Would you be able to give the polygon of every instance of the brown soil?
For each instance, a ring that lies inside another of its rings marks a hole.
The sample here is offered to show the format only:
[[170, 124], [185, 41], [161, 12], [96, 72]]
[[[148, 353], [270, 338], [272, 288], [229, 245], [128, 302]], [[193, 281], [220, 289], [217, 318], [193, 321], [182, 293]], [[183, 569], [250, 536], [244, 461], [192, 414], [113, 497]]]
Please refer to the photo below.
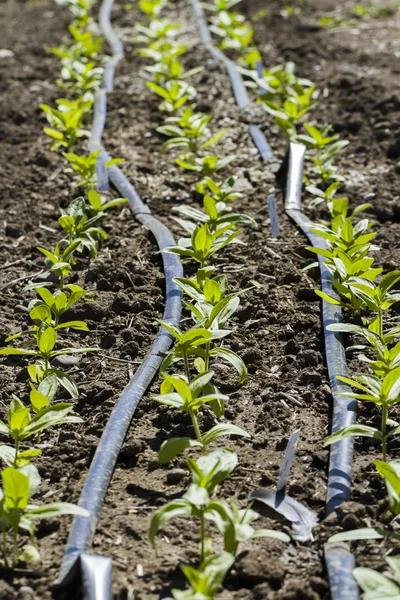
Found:
[[[259, 161], [247, 131], [247, 119], [261, 120], [274, 151], [282, 158], [286, 143], [264, 112], [255, 104], [244, 115], [235, 107], [224, 69], [201, 47], [190, 9], [181, 1], [168, 14], [185, 26], [186, 68], [203, 64], [206, 69], [195, 77], [198, 109], [213, 113], [215, 129], [231, 127], [220, 147], [223, 154], [237, 153], [237, 160], [227, 172], [237, 173], [243, 197], [234, 207], [255, 217], [258, 229], [245, 228], [241, 237], [248, 245], [231, 247], [218, 260], [234, 289], [253, 286], [244, 296], [228, 344], [243, 357], [249, 369], [249, 378], [240, 389], [228, 369], [218, 369], [219, 388], [230, 395], [226, 416], [252, 434], [251, 439], [231, 442], [240, 459], [235, 473], [220, 490], [220, 496], [244, 504], [251, 489], [274, 488], [288, 435], [299, 426], [302, 431], [288, 486], [289, 493], [324, 518], [328, 453], [322, 442], [328, 430], [331, 398], [325, 370], [319, 305], [312, 291], [319, 274], [300, 270], [309, 263], [303, 237], [283, 213], [281, 201], [278, 206], [282, 238], [272, 239], [265, 198], [277, 185], [270, 169]], [[294, 59], [301, 75], [311, 78], [322, 92], [315, 119], [332, 125], [352, 146], [340, 157], [340, 169], [349, 178], [345, 190], [355, 203], [368, 193], [377, 193], [371, 212], [378, 222], [381, 263], [387, 270], [399, 265], [400, 215], [396, 195], [400, 100], [396, 52], [400, 17], [368, 21], [356, 36], [352, 31], [324, 31], [315, 26], [316, 18], [331, 7], [327, 2], [316, 10], [312, 2], [304, 1], [302, 16], [285, 19], [280, 15], [281, 3], [272, 1], [266, 17], [255, 22], [256, 40], [268, 66]], [[43, 497], [51, 491], [53, 500], [76, 501], [104, 424], [119, 394], [154, 338], [163, 308], [163, 278], [160, 259], [150, 233], [133, 221], [127, 208], [114, 212], [107, 222], [109, 241], [88, 270], [84, 260], [77, 265], [76, 277], [91, 289], [93, 301], [80, 304], [73, 315], [87, 319], [92, 332], [73, 336], [74, 345], [101, 345], [102, 354], [84, 357], [75, 371], [82, 393], [75, 410], [84, 417], [84, 424], [47, 437], [40, 464]], [[36, 104], [54, 100], [59, 94], [54, 82], [59, 61], [44, 51], [44, 45], [57, 45], [68, 24], [68, 15], [55, 4], [25, 4], [10, 0], [0, 6], [0, 36], [2, 47], [14, 51], [12, 58], [0, 58], [2, 98], [0, 152], [3, 179], [0, 208], [4, 228], [0, 240], [2, 286], [42, 268], [36, 245], [51, 245], [57, 236], [38, 224], [57, 229], [57, 209], [76, 194], [58, 156], [48, 151], [42, 130], [44, 120]], [[171, 587], [184, 587], [178, 563], [196, 558], [198, 531], [181, 521], [173, 521], [159, 537], [159, 555], [156, 559], [146, 538], [149, 521], [153, 509], [184, 492], [188, 482], [182, 458], [167, 468], [158, 466], [157, 451], [163, 439], [188, 432], [189, 423], [150, 400], [157, 387], [156, 382], [139, 406], [118, 462], [93, 545], [94, 552], [113, 557], [115, 598], [149, 600], [168, 597]], [[265, 538], [244, 545], [220, 599], [324, 600], [330, 597], [323, 561], [323, 542], [336, 531], [387, 520], [381, 482], [371, 474], [371, 446], [356, 443], [353, 499], [316, 528], [314, 543], [285, 545]], [[162, 121], [157, 100], [146, 87], [145, 63], [132, 45], [132, 30], [139, 17], [135, 9], [126, 12], [120, 5], [114, 12], [115, 27], [125, 44], [126, 55], [117, 72], [115, 91], [110, 95], [105, 146], [112, 155], [126, 158], [122, 168], [155, 215], [180, 234], [171, 217], [173, 205], [192, 202], [193, 177], [177, 169], [171, 155], [160, 155], [161, 137], [154, 130]], [[37, 529], [42, 562], [25, 576], [4, 574], [0, 598], [14, 598], [20, 585], [31, 585], [37, 599], [48, 599], [58, 571], [70, 521], [43, 522]], [[30, 297], [18, 282], [1, 289], [3, 307], [1, 332], [4, 337], [27, 322], [23, 307]], [[3, 412], [13, 392], [26, 396], [25, 370], [21, 362], [4, 361], [0, 370]], [[356, 552], [360, 563], [375, 567], [383, 564], [378, 544], [362, 544]], [[243, 0], [242, 7], [250, 18], [264, 5], [258, 0]], [[289, 531], [288, 525], [263, 517], [259, 525]], [[111, 356], [131, 363], [113, 362]], [[399, 451], [393, 441], [393, 457]]]

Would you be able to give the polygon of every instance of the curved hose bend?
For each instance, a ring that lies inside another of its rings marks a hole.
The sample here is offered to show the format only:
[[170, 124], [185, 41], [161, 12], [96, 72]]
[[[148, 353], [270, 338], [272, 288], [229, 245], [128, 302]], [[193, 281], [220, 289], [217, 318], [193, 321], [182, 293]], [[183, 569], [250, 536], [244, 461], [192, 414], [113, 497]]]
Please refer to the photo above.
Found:
[[[60, 585], [69, 580], [74, 565], [80, 557], [82, 573], [88, 568], [83, 559], [84, 552], [90, 548], [102, 506], [122, 444], [136, 408], [158, 370], [165, 354], [172, 344], [172, 337], [163, 327], [158, 334], [151, 348], [133, 377], [123, 391], [115, 406], [103, 432], [81, 493], [78, 505], [89, 511], [89, 517], [77, 516], [74, 520], [69, 536], [58, 580]], [[160, 250], [175, 244], [172, 234], [167, 227], [151, 215], [150, 210], [142, 201], [134, 188], [117, 166], [106, 167], [110, 157], [102, 146], [101, 140], [105, 125], [107, 108], [107, 91], [112, 90], [115, 67], [123, 56], [122, 45], [113, 31], [109, 20], [114, 0], [103, 0], [100, 12], [100, 26], [112, 50], [112, 57], [106, 66], [102, 87], [96, 95], [93, 124], [89, 145], [90, 151], [100, 150], [97, 160], [98, 187], [100, 191], [107, 191], [109, 180], [122, 196], [127, 197], [129, 205], [134, 217], [149, 229], [154, 236]], [[173, 254], [162, 253], [166, 285], [166, 299], [163, 319], [177, 325], [179, 324], [181, 312], [181, 291], [173, 281], [174, 277], [183, 277], [183, 270], [179, 257]], [[110, 586], [106, 588], [93, 584], [85, 594], [85, 598], [96, 600], [111, 597]], [[110, 577], [103, 580], [109, 583]]]
[[[343, 320], [341, 307], [322, 300], [322, 316], [327, 366], [333, 400], [333, 409], [331, 429], [332, 433], [355, 422], [356, 414], [356, 402], [342, 396], [343, 392], [349, 391], [349, 386], [337, 381], [337, 375], [347, 376], [347, 366], [344, 346], [341, 334], [328, 331], [327, 326], [332, 323], [339, 323]], [[306, 149], [304, 145], [291, 142], [290, 146], [288, 176], [285, 203], [285, 210], [289, 217], [300, 227], [314, 247], [326, 248], [325, 240], [311, 231], [314, 224], [301, 212], [301, 195], [303, 164]], [[329, 515], [341, 503], [350, 499], [350, 495], [353, 447], [353, 438], [347, 438], [330, 446], [326, 515]], [[355, 559], [344, 545], [327, 543], [325, 547], [325, 559], [330, 581], [332, 600], [355, 600], [359, 598], [358, 588], [352, 575]], [[337, 294], [332, 285], [332, 277], [326, 266], [324, 257], [318, 255], [322, 290], [331, 296], [338, 298]]]
[[[203, 8], [199, 0], [190, 0], [198, 25], [200, 37], [201, 41], [210, 53], [218, 60], [224, 64], [231, 82], [233, 94], [237, 105], [241, 110], [245, 109], [249, 104], [249, 100], [246, 88], [242, 78], [234, 63], [218, 48], [213, 43]], [[272, 150], [264, 134], [258, 126], [254, 124], [249, 124], [248, 129], [253, 141], [261, 157], [265, 162], [274, 159]]]

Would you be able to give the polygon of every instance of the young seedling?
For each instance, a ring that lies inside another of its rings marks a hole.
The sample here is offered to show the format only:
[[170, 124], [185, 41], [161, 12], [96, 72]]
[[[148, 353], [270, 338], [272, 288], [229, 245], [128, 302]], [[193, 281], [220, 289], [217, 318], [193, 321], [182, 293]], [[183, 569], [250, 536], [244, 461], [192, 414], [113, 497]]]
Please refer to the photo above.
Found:
[[143, 43], [147, 46], [150, 46], [155, 43], [158, 43], [170, 38], [176, 37], [180, 31], [180, 26], [171, 22], [166, 19], [161, 19], [157, 20], [152, 20], [147, 27], [141, 24], [135, 24], [135, 31], [139, 34], [133, 39], [137, 43]]
[[57, 85], [63, 89], [69, 90], [82, 97], [93, 100], [94, 94], [100, 87], [104, 72], [104, 68], [97, 66], [97, 62], [81, 62], [77, 60], [73, 60], [63, 59], [62, 64], [61, 78], [56, 80]]
[[[16, 566], [20, 557], [20, 550], [19, 529], [27, 531], [33, 540], [35, 532], [34, 520], [60, 516], [69, 514], [74, 515], [89, 516], [88, 511], [69, 503], [54, 503], [36, 507], [29, 504], [30, 498], [36, 491], [40, 482], [40, 478], [36, 470], [32, 478], [31, 464], [19, 469], [8, 467], [1, 472], [3, 488], [0, 492], [0, 528], [3, 539], [2, 549], [5, 565], [9, 567], [9, 555], [7, 541], [7, 532], [11, 530], [12, 540], [12, 568]], [[30, 544], [21, 557], [25, 561], [39, 558], [39, 552]], [[25, 473], [30, 473], [30, 477]]]
[[232, 225], [222, 226], [214, 232], [211, 232], [207, 223], [195, 227], [190, 238], [181, 238], [178, 242], [179, 245], [165, 248], [163, 252], [173, 253], [185, 258], [190, 258], [199, 263], [201, 268], [205, 267], [209, 262], [212, 256], [217, 252], [232, 242], [240, 232], [237, 230], [232, 231]]
[[210, 30], [216, 35], [221, 38], [220, 44], [219, 45], [221, 49], [232, 49], [240, 51], [246, 50], [251, 45], [254, 34], [254, 30], [246, 21], [245, 17], [239, 13], [226, 11], [220, 11], [217, 15], [211, 19], [212, 23]]
[[249, 507], [240, 509], [233, 501], [229, 505], [226, 501], [215, 499], [209, 504], [205, 515], [207, 520], [213, 523], [218, 530], [223, 535], [224, 541], [224, 548], [226, 552], [236, 555], [238, 551], [239, 544], [256, 538], [265, 537], [270, 537], [285, 542], [289, 542], [291, 537], [281, 532], [268, 529], [254, 529], [251, 524], [259, 518], [259, 515]]
[[237, 176], [230, 176], [221, 183], [217, 183], [210, 177], [206, 177], [196, 185], [196, 191], [204, 196], [207, 195], [211, 196], [217, 202], [222, 202], [226, 204], [236, 199], [240, 198], [242, 194], [233, 191], [237, 180]]
[[189, 566], [182, 566], [181, 568], [183, 573], [187, 579], [190, 586], [190, 589], [184, 591], [173, 589], [172, 593], [174, 600], [214, 600], [219, 589], [228, 571], [234, 562], [234, 556], [225, 552], [206, 559], [201, 563], [199, 569]]
[[152, 19], [158, 17], [164, 7], [168, 5], [168, 0], [140, 0], [138, 3], [140, 10], [146, 15]]
[[204, 141], [208, 137], [209, 131], [207, 125], [212, 117], [201, 113], [193, 113], [193, 105], [186, 109], [181, 117], [176, 119], [179, 125], [165, 125], [157, 128], [157, 131], [171, 138], [162, 145], [162, 150], [166, 150], [170, 148], [179, 147], [185, 147], [189, 152], [188, 156], [190, 159], [190, 153], [197, 155], [202, 150], [215, 144], [224, 136], [228, 129], [226, 128], [218, 133], [214, 136]]
[[383, 460], [386, 461], [387, 453], [387, 440], [400, 432], [400, 427], [397, 425], [387, 433], [387, 429], [389, 414], [389, 409], [400, 402], [400, 366], [393, 369], [382, 379], [374, 375], [368, 375], [364, 374], [356, 376], [352, 379], [340, 376], [336, 377], [341, 381], [357, 389], [357, 392], [346, 392], [341, 395], [353, 399], [369, 402], [382, 407], [381, 420], [381, 425], [380, 430], [371, 426], [358, 425], [351, 425], [339, 430], [326, 438], [325, 445], [329, 445], [348, 437], [354, 437], [358, 436], [374, 438], [381, 441]]
[[76, 246], [75, 251], [80, 252], [87, 250], [90, 254], [92, 259], [96, 257], [100, 245], [100, 241], [107, 239], [107, 235], [103, 229], [97, 225], [104, 218], [104, 213], [98, 212], [94, 217], [89, 217], [86, 213], [86, 203], [84, 197], [79, 197], [72, 201], [66, 210], [61, 209], [61, 216], [58, 221], [64, 232], [68, 237], [60, 242], [70, 248], [74, 243], [79, 242], [78, 246]]
[[187, 579], [190, 586], [190, 589], [184, 591], [173, 589], [172, 593], [174, 600], [214, 600], [219, 589], [228, 571], [234, 562], [234, 556], [225, 552], [214, 556], [210, 557], [203, 561], [198, 569], [187, 565], [181, 567], [183, 573]]
[[[250, 216], [240, 213], [232, 213], [230, 208], [223, 202], [216, 202], [213, 197], [205, 195], [203, 199], [203, 203], [204, 211], [188, 206], [178, 206], [174, 210], [184, 216], [198, 223], [208, 223], [211, 232], [215, 232], [220, 227], [230, 224], [234, 230], [236, 223], [245, 223], [257, 227], [257, 222]], [[191, 221], [179, 219], [174, 219], [191, 235], [195, 228], [195, 224]]]
[[195, 88], [187, 82], [176, 80], [172, 80], [165, 83], [165, 88], [151, 82], [146, 83], [148, 87], [164, 100], [159, 106], [159, 110], [168, 112], [175, 113], [189, 100], [193, 99], [196, 94]]
[[200, 552], [201, 562], [205, 561], [206, 537], [205, 533], [206, 513], [211, 501], [210, 497], [217, 485], [221, 484], [237, 466], [237, 454], [225, 449], [218, 449], [201, 456], [196, 462], [187, 456], [186, 460], [192, 476], [192, 483], [183, 498], [170, 501], [157, 510], [153, 515], [150, 526], [149, 535], [150, 542], [155, 550], [155, 538], [158, 531], [172, 518], [180, 516], [191, 516], [200, 519]]
[[34, 382], [41, 381], [49, 375], [55, 374], [59, 382], [70, 394], [74, 398], [78, 397], [76, 385], [72, 378], [60, 370], [51, 366], [51, 360], [56, 357], [65, 355], [98, 351], [98, 348], [72, 348], [68, 347], [57, 350], [55, 350], [57, 339], [57, 333], [55, 329], [44, 322], [39, 328], [35, 336], [35, 340], [37, 348], [33, 349], [18, 347], [8, 347], [0, 349], [0, 355], [8, 355], [32, 357], [37, 359], [37, 362], [30, 366], [34, 368], [29, 373]]
[[186, 160], [179, 159], [175, 160], [176, 164], [188, 171], [196, 172], [203, 176], [211, 176], [225, 167], [230, 163], [236, 159], [236, 155], [229, 155], [221, 159], [218, 155], [212, 155], [210, 156], [197, 157], [193, 156]]
[[186, 448], [197, 447], [204, 453], [207, 447], [216, 440], [223, 436], [234, 435], [249, 437], [248, 433], [241, 428], [228, 423], [219, 423], [203, 435], [201, 434], [198, 419], [198, 414], [204, 404], [224, 403], [228, 397], [218, 393], [215, 386], [209, 385], [214, 374], [211, 370], [196, 376], [190, 382], [180, 377], [174, 377], [163, 374], [165, 379], [162, 385], [161, 390], [167, 385], [168, 392], [157, 395], [153, 399], [160, 403], [182, 411], [190, 416], [195, 434], [196, 440], [188, 437], [178, 438], [170, 438], [163, 442], [159, 452], [159, 459], [160, 463], [166, 463], [173, 459]]
[[[100, 149], [91, 153], [87, 156], [81, 156], [71, 152], [67, 153], [63, 153], [63, 155], [67, 160], [69, 164], [72, 168], [81, 178], [77, 185], [78, 187], [83, 186], [87, 186], [88, 188], [92, 188], [96, 187], [97, 181], [96, 166], [97, 158], [100, 153]], [[124, 159], [120, 158], [115, 158], [105, 163], [106, 168], [124, 162]]]
[[[73, 409], [71, 404], [63, 402], [49, 405], [57, 390], [57, 376], [53, 374], [45, 378], [37, 389], [32, 385], [30, 396], [31, 407], [27, 407], [16, 397], [11, 401], [7, 416], [8, 422], [0, 421], [0, 432], [12, 438], [14, 442], [14, 448], [7, 445], [0, 444], [0, 457], [9, 466], [16, 468], [22, 467], [29, 463], [31, 459], [42, 453], [39, 449], [32, 448], [21, 450], [21, 443], [33, 436], [39, 443], [41, 433], [45, 430], [58, 425], [81, 423], [81, 418], [70, 414]], [[49, 380], [54, 391], [49, 386]], [[48, 391], [48, 396], [43, 391]]]
[[64, 291], [70, 287], [64, 282], [71, 272], [73, 261], [73, 254], [80, 244], [80, 240], [75, 240], [74, 242], [63, 249], [61, 247], [61, 243], [57, 244], [53, 252], [51, 252], [44, 248], [38, 246], [38, 250], [46, 257], [45, 263], [45, 267], [50, 273], [54, 275], [56, 279], [52, 281], [45, 281], [31, 283], [24, 289], [35, 289], [41, 287], [54, 287]]
[[78, 139], [89, 135], [88, 131], [82, 128], [84, 114], [91, 109], [92, 101], [78, 102], [72, 102], [61, 99], [56, 101], [58, 108], [56, 109], [42, 103], [40, 107], [45, 113], [47, 119], [51, 127], [44, 128], [44, 133], [53, 140], [50, 148], [53, 152], [61, 147], [66, 148], [72, 148]]

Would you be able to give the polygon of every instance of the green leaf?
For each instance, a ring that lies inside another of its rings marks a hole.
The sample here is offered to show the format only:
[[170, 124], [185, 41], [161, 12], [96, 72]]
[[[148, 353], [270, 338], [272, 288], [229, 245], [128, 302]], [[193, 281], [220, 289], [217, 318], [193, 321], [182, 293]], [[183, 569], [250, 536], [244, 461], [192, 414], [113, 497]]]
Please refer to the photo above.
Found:
[[239, 383], [242, 384], [246, 380], [247, 376], [247, 368], [245, 364], [241, 358], [237, 354], [231, 350], [226, 348], [217, 347], [210, 350], [210, 356], [220, 358], [230, 363], [235, 369], [238, 373], [240, 378]]
[[38, 340], [38, 346], [40, 351], [44, 354], [49, 354], [53, 349], [55, 345], [56, 341], [56, 333], [53, 327], [47, 327], [40, 336]]
[[400, 392], [400, 367], [397, 367], [389, 372], [385, 377], [382, 383], [381, 392], [384, 396], [389, 404], [393, 404], [397, 402], [399, 398]]
[[400, 596], [400, 589], [397, 584], [387, 578], [376, 571], [366, 568], [358, 567], [353, 570], [353, 574], [358, 584], [363, 591], [367, 593], [366, 599], [387, 600], [393, 599], [394, 600], [399, 600]]
[[160, 448], [158, 455], [158, 459], [161, 464], [165, 464], [169, 462], [184, 450], [188, 448], [195, 447], [201, 447], [202, 445], [199, 441], [186, 437], [182, 438], [170, 438], [164, 441]]
[[382, 539], [384, 536], [383, 532], [373, 528], [361, 528], [356, 530], [345, 531], [334, 535], [329, 538], [328, 543], [344, 542], [356, 540]]
[[193, 505], [197, 508], [200, 508], [205, 506], [210, 502], [210, 498], [207, 489], [196, 484], [192, 483], [183, 497], [186, 501]]
[[19, 348], [4, 348], [0, 349], [0, 355], [23, 355], [36, 356], [39, 354], [38, 353], [32, 350], [23, 349]]
[[336, 305], [341, 305], [341, 302], [338, 300], [332, 297], [326, 293], [320, 290], [316, 289], [313, 291], [320, 297], [324, 300], [331, 304]]
[[30, 399], [34, 412], [38, 413], [39, 412], [44, 408], [45, 408], [49, 405], [49, 401], [47, 397], [39, 391], [34, 388], [33, 388], [30, 393]]
[[28, 519], [41, 519], [61, 516], [64, 515], [75, 515], [87, 517], [90, 516], [89, 511], [74, 504], [62, 502], [58, 503], [52, 503], [35, 508], [31, 508], [25, 515]]
[[381, 433], [379, 430], [369, 426], [357, 425], [351, 425], [342, 429], [341, 429], [327, 437], [324, 442], [325, 446], [335, 443], [349, 437], [354, 437], [358, 436], [365, 437], [369, 437], [377, 439], [381, 439]]
[[28, 477], [16, 469], [12, 468], [6, 468], [1, 473], [3, 484], [4, 495], [6, 506], [11, 510], [24, 511], [28, 505], [29, 493], [29, 481]]
[[149, 539], [154, 549], [155, 547], [155, 537], [159, 529], [164, 526], [167, 521], [177, 516], [191, 516], [193, 509], [190, 503], [183, 499], [178, 499], [170, 502], [161, 507], [153, 514], [150, 525], [149, 532]]
[[243, 429], [233, 424], [227, 423], [219, 423], [207, 432], [203, 437], [203, 442], [206, 446], [210, 444], [220, 437], [223, 436], [235, 435], [243, 437], [250, 437], [250, 434]]
[[49, 402], [53, 400], [57, 392], [58, 386], [58, 382], [57, 377], [55, 373], [51, 373], [40, 382], [38, 389], [38, 391], [48, 398]]

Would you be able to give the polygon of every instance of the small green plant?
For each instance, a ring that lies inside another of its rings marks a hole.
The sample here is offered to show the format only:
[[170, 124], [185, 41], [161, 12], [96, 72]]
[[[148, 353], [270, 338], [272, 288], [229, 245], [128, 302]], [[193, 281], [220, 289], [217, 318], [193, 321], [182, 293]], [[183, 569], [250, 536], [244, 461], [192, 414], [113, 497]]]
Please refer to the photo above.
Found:
[[145, 14], [152, 19], [158, 17], [164, 7], [168, 5], [168, 0], [140, 0], [138, 3], [140, 10]]
[[227, 573], [234, 561], [234, 556], [225, 552], [215, 556], [209, 557], [202, 562], [198, 569], [187, 565], [181, 567], [183, 573], [187, 579], [190, 586], [190, 589], [184, 591], [173, 589], [172, 593], [174, 600], [214, 600], [217, 593]]
[[186, 82], [178, 80], [171, 80], [166, 83], [164, 88], [152, 82], [148, 82], [147, 86], [159, 96], [163, 98], [163, 102], [159, 105], [159, 110], [168, 112], [175, 113], [189, 100], [193, 99], [197, 93], [193, 86]]
[[0, 444], [0, 457], [7, 465], [16, 468], [22, 467], [29, 464], [30, 460], [41, 453], [40, 449], [30, 448], [21, 451], [21, 443], [34, 436], [38, 444], [40, 440], [40, 434], [45, 430], [58, 425], [81, 423], [82, 419], [70, 414], [73, 409], [73, 405], [63, 402], [50, 405], [50, 401], [54, 398], [58, 385], [56, 374], [50, 374], [42, 381], [37, 390], [31, 383], [30, 402], [30, 407], [27, 407], [16, 397], [11, 401], [7, 416], [8, 422], [0, 421], [0, 432], [12, 438], [14, 442], [14, 448], [4, 444]]
[[83, 128], [83, 116], [92, 108], [92, 101], [78, 101], [74, 102], [64, 99], [60, 99], [56, 101], [58, 108], [56, 109], [42, 103], [40, 107], [44, 112], [51, 127], [44, 128], [44, 133], [53, 140], [50, 148], [53, 152], [61, 147], [66, 148], [72, 148], [78, 139], [89, 135], [89, 132]]
[[288, 62], [269, 69], [265, 69], [261, 78], [256, 70], [240, 69], [249, 78], [245, 85], [253, 89], [262, 90], [260, 99], [264, 102], [273, 102], [281, 106], [289, 98], [294, 97], [294, 98], [303, 96], [309, 88], [314, 88], [314, 84], [309, 80], [305, 78], [301, 78], [296, 75], [294, 62]]
[[[100, 153], [100, 150], [89, 153], [89, 156], [79, 155], [71, 152], [63, 154], [72, 169], [81, 177], [77, 185], [78, 187], [85, 186], [91, 188], [95, 187], [97, 182], [96, 169], [96, 165], [97, 159]], [[115, 158], [105, 163], [106, 168], [124, 162], [124, 159], [120, 158]]]
[[28, 371], [34, 383], [40, 382], [53, 373], [56, 375], [59, 382], [70, 394], [74, 399], [78, 396], [76, 384], [71, 377], [62, 371], [51, 366], [51, 360], [58, 356], [81, 353], [85, 353], [98, 350], [98, 348], [75, 348], [67, 347], [57, 350], [55, 348], [57, 341], [57, 331], [44, 321], [34, 334], [34, 340], [37, 347], [35, 349], [20, 347], [6, 347], [0, 349], [0, 355], [26, 356], [37, 359], [35, 364], [30, 366]]
[[[220, 226], [231, 225], [233, 229], [237, 223], [245, 223], [257, 226], [256, 221], [250, 216], [240, 213], [232, 213], [230, 208], [223, 201], [216, 202], [212, 196], [205, 195], [203, 199], [203, 207], [204, 211], [188, 206], [184, 206], [176, 207], [175, 210], [184, 216], [197, 222], [204, 223], [208, 223], [211, 231], [217, 231]], [[195, 228], [195, 224], [190, 221], [180, 219], [176, 219], [187, 232], [191, 235]]]
[[275, 102], [267, 101], [263, 102], [263, 105], [266, 111], [273, 116], [276, 123], [279, 127], [288, 137], [293, 138], [297, 137], [297, 125], [306, 114], [315, 107], [317, 103], [311, 98], [314, 91], [314, 87], [309, 87], [302, 95], [293, 95], [284, 101], [282, 105], [276, 104]]
[[71, 202], [66, 210], [61, 209], [61, 216], [58, 221], [64, 232], [68, 237], [61, 242], [68, 247], [77, 242], [80, 244], [74, 250], [80, 252], [86, 250], [90, 253], [91, 258], [95, 258], [99, 249], [100, 241], [107, 239], [107, 235], [103, 229], [98, 226], [99, 222], [103, 219], [105, 213], [99, 212], [93, 217], [89, 217], [86, 212], [86, 203], [84, 197], [78, 197]]
[[55, 55], [62, 61], [66, 59], [82, 62], [87, 62], [91, 60], [96, 59], [102, 50], [103, 37], [95, 37], [91, 31], [87, 29], [83, 30], [75, 25], [71, 25], [69, 29], [72, 39], [69, 43], [56, 47], [49, 48], [48, 50]]
[[201, 268], [207, 265], [213, 255], [233, 241], [237, 236], [239, 232], [236, 230], [232, 231], [232, 225], [222, 226], [212, 233], [207, 223], [195, 227], [190, 238], [181, 238], [176, 246], [164, 248], [163, 252], [175, 253], [182, 257], [190, 258], [200, 264]]
[[326, 438], [325, 445], [329, 445], [348, 437], [358, 436], [375, 438], [381, 441], [383, 460], [386, 461], [387, 453], [387, 440], [394, 435], [398, 434], [400, 429], [397, 425], [388, 432], [387, 431], [389, 412], [390, 407], [394, 406], [400, 402], [400, 366], [393, 369], [382, 379], [374, 375], [363, 374], [349, 378], [338, 376], [339, 380], [357, 389], [357, 392], [351, 392], [343, 393], [344, 396], [357, 400], [369, 402], [382, 407], [381, 420], [381, 425], [380, 429], [369, 426], [359, 425], [352, 425], [339, 430]]
[[221, 38], [220, 44], [219, 45], [221, 49], [233, 49], [241, 51], [249, 48], [252, 42], [254, 34], [253, 28], [246, 21], [245, 17], [239, 13], [226, 11], [224, 9], [223, 11], [219, 11], [217, 15], [211, 19], [212, 23], [210, 30], [216, 35]]
[[210, 404], [219, 406], [229, 398], [221, 394], [210, 383], [214, 373], [211, 371], [202, 373], [196, 376], [189, 382], [183, 378], [170, 376], [164, 373], [164, 380], [161, 389], [167, 384], [167, 389], [171, 388], [173, 390], [153, 397], [157, 402], [177, 409], [190, 416], [196, 439], [187, 437], [179, 438], [170, 438], [163, 442], [159, 451], [159, 461], [166, 464], [186, 448], [197, 447], [204, 453], [208, 445], [223, 436], [234, 435], [250, 437], [242, 428], [228, 423], [218, 423], [203, 435], [201, 434], [198, 419], [198, 414], [204, 404]]
[[231, 155], [221, 158], [217, 155], [211, 155], [200, 157], [192, 156], [188, 158], [180, 158], [175, 161], [178, 165], [186, 170], [196, 172], [204, 176], [211, 176], [225, 167], [236, 159], [236, 155]]
[[100, 87], [104, 71], [103, 67], [99, 67], [95, 61], [89, 62], [81, 62], [77, 60], [73, 60], [63, 59], [62, 63], [61, 78], [56, 81], [57, 85], [62, 88], [73, 92], [77, 95], [89, 99], [93, 99], [93, 95]]
[[[75, 505], [67, 503], [54, 503], [36, 507], [29, 504], [30, 499], [37, 490], [40, 483], [40, 478], [36, 470], [30, 465], [17, 469], [8, 466], [1, 473], [3, 487], [0, 491], [0, 530], [2, 534], [2, 550], [5, 566], [9, 568], [9, 552], [7, 540], [7, 532], [11, 530], [12, 542], [12, 567], [16, 567], [19, 559], [26, 561], [39, 559], [39, 553], [32, 543], [35, 532], [34, 524], [35, 520], [66, 515], [74, 515], [89, 516], [87, 511]], [[31, 536], [31, 541], [20, 556], [20, 545], [19, 532], [21, 528]]]
[[196, 191], [203, 196], [208, 195], [212, 197], [217, 202], [222, 202], [226, 204], [239, 198], [243, 195], [238, 192], [234, 192], [234, 188], [237, 180], [237, 176], [230, 176], [221, 183], [217, 183], [210, 177], [206, 177], [200, 182], [196, 184]]
[[388, 556], [384, 558], [393, 571], [396, 581], [372, 569], [360, 567], [353, 570], [353, 574], [359, 586], [363, 591], [363, 600], [372, 600], [380, 598], [389, 600], [391, 598], [394, 600], [400, 596], [400, 560], [398, 556]]
[[163, 41], [167, 39], [175, 37], [180, 31], [179, 25], [172, 23], [166, 19], [153, 19], [147, 27], [141, 24], [135, 24], [135, 30], [137, 34], [133, 40], [137, 43], [143, 43], [147, 46], [150, 46], [155, 43]]
[[191, 516], [200, 520], [200, 558], [202, 563], [206, 557], [206, 537], [205, 533], [206, 513], [211, 500], [210, 496], [214, 491], [217, 485], [221, 484], [237, 466], [237, 456], [234, 452], [224, 449], [216, 449], [202, 456], [196, 461], [187, 456], [186, 460], [192, 476], [192, 482], [187, 491], [181, 499], [173, 500], [164, 505], [153, 514], [150, 526], [149, 537], [151, 544], [155, 549], [155, 538], [157, 533], [170, 519], [180, 516]]
[[207, 126], [212, 117], [202, 113], [193, 113], [194, 107], [190, 106], [185, 110], [181, 116], [175, 118], [167, 119], [167, 123], [171, 121], [177, 124], [167, 124], [162, 126], [157, 128], [158, 132], [171, 138], [163, 144], [162, 149], [165, 150], [176, 147], [183, 147], [187, 149], [189, 153], [197, 155], [200, 151], [217, 143], [226, 134], [227, 128], [221, 131], [212, 137], [204, 141], [204, 138], [208, 136], [209, 131]]

